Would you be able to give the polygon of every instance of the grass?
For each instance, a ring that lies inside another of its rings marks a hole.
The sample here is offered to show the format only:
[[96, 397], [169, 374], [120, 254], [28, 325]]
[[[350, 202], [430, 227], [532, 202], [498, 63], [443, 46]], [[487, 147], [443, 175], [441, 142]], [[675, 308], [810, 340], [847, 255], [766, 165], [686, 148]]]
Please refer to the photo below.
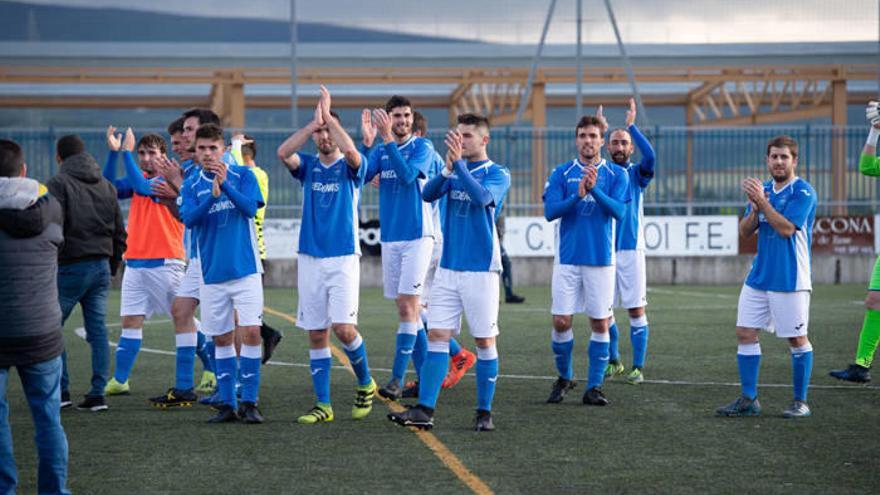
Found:
[[[470, 430], [476, 393], [473, 376], [466, 377], [456, 388], [440, 395], [433, 434], [496, 493], [673, 492], [851, 493], [877, 490], [879, 388], [856, 386], [811, 388], [809, 401], [815, 415], [807, 420], [787, 421], [778, 416], [791, 398], [788, 343], [765, 334], [760, 383], [781, 385], [759, 389], [765, 415], [758, 418], [726, 419], [714, 417], [714, 408], [738, 396], [736, 363], [734, 329], [738, 287], [656, 287], [649, 294], [648, 316], [652, 330], [645, 378], [704, 384], [668, 384], [651, 382], [635, 387], [616, 380], [605, 385], [611, 406], [591, 409], [579, 403], [586, 367], [586, 320], [577, 316], [575, 366], [581, 385], [560, 405], [545, 404], [555, 372], [550, 347], [549, 288], [521, 288], [526, 304], [501, 306], [499, 349], [502, 376], [499, 380], [494, 407], [498, 432], [479, 435]], [[295, 418], [313, 404], [305, 334], [284, 320], [268, 314], [265, 320], [286, 333], [274, 360], [297, 364], [264, 366], [260, 401], [267, 423], [259, 426], [204, 424], [211, 413], [202, 406], [165, 412], [149, 408], [146, 398], [162, 392], [172, 383], [174, 357], [141, 351], [131, 379], [132, 395], [109, 398], [110, 411], [96, 414], [67, 410], [62, 416], [70, 445], [69, 487], [76, 493], [396, 493], [415, 490], [427, 493], [467, 493], [467, 487], [412, 433], [386, 421], [387, 406], [379, 402], [368, 419], [355, 423], [349, 416], [355, 382], [349, 372], [334, 368], [332, 383], [336, 422], [315, 426], [296, 425]], [[852, 361], [862, 317], [863, 286], [817, 286], [812, 299], [810, 337], [816, 351], [812, 385], [839, 386], [827, 373]], [[362, 291], [360, 321], [377, 383], [387, 381], [393, 356], [395, 309], [376, 289]], [[19, 386], [10, 380], [10, 414], [22, 493], [36, 492], [36, 461], [31, 420]], [[72, 332], [82, 321], [77, 311], [65, 327], [74, 399], [86, 391], [89, 378], [88, 345]], [[146, 325], [144, 348], [173, 350], [172, 326], [167, 321]], [[289, 290], [266, 290], [266, 305], [293, 314], [296, 294]], [[631, 350], [624, 330], [620, 348], [627, 364]], [[119, 338], [118, 318], [110, 316], [112, 342]], [[111, 294], [110, 315], [118, 314], [118, 291]], [[627, 329], [625, 312], [617, 312], [620, 327]], [[472, 349], [472, 338], [461, 339]]]

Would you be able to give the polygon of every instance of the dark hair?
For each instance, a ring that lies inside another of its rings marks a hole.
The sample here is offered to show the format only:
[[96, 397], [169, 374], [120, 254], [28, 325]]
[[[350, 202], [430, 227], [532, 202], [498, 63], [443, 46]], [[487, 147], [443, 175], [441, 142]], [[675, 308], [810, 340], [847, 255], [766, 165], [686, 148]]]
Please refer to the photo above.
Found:
[[428, 121], [421, 112], [415, 111], [413, 115], [412, 133], [420, 132], [424, 136], [427, 132]]
[[24, 165], [24, 157], [22, 149], [17, 143], [11, 140], [0, 139], [0, 176], [5, 177], [16, 177], [20, 175]]
[[146, 134], [139, 139], [136, 149], [137, 149], [143, 146], [149, 148], [158, 148], [163, 155], [167, 152], [167, 145], [166, 141], [163, 137], [159, 135], [154, 133], [149, 133], [151, 134]]
[[213, 124], [204, 124], [197, 129], [195, 136], [196, 139], [209, 139], [213, 141], [218, 141], [216, 140], [224, 141], [223, 133], [223, 129], [217, 125]]
[[173, 135], [177, 133], [182, 133], [184, 129], [184, 123], [187, 118], [182, 116], [170, 123], [167, 128], [168, 135]]
[[790, 136], [786, 135], [779, 135], [769, 140], [766, 149], [766, 155], [769, 156], [772, 147], [783, 148], [789, 148], [793, 158], [797, 158], [798, 154], [798, 145], [796, 140]]
[[601, 120], [594, 116], [590, 115], [586, 115], [581, 117], [576, 126], [576, 135], [578, 129], [593, 126], [597, 127], [600, 131], [600, 134], [604, 133], [605, 129], [605, 123]]
[[82, 139], [77, 135], [67, 135], [60, 138], [57, 142], [56, 151], [61, 160], [64, 160], [71, 156], [85, 152], [85, 145]]
[[488, 118], [484, 116], [472, 113], [466, 113], [460, 114], [457, 118], [457, 123], [465, 125], [472, 125], [476, 127], [484, 129], [488, 133], [490, 126], [490, 122]]
[[385, 111], [390, 113], [394, 108], [401, 107], [408, 107], [412, 108], [411, 102], [406, 98], [402, 96], [398, 95], [394, 95], [385, 103]]
[[216, 113], [209, 109], [203, 108], [193, 108], [183, 113], [183, 118], [186, 119], [193, 117], [197, 118], [200, 125], [213, 124], [220, 127], [221, 122], [219, 117]]
[[257, 149], [255, 141], [253, 137], [249, 135], [245, 134], [244, 138], [253, 142], [242, 144], [241, 150], [242, 156], [249, 156], [253, 159], [255, 159], [257, 155]]

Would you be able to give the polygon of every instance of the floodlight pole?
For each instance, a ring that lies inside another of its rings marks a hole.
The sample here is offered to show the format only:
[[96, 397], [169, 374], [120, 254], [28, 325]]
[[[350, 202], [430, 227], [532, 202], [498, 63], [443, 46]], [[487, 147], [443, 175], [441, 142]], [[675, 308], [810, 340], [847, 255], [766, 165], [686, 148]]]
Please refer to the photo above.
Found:
[[540, 60], [553, 12], [556, 4], [556, 0], [551, 0], [543, 28], [542, 34], [534, 57], [531, 65], [526, 84], [525, 91], [519, 104], [515, 119], [514, 125], [520, 125], [522, 117], [531, 95], [532, 85], [534, 81], [537, 65]]
[[623, 43], [610, 0], [604, 0], [607, 12], [614, 32], [624, 65], [633, 93], [633, 95], [637, 105], [638, 117], [641, 122], [642, 127], [647, 127], [648, 123], [647, 114], [643, 105], [641, 97], [636, 80], [635, 80], [633, 68], [625, 47]]
[[291, 54], [291, 125], [293, 129], [298, 129], [298, 102], [297, 79], [297, 50], [298, 36], [296, 10], [296, 0], [290, 0], [290, 30], [291, 42], [290, 46]]
[[576, 120], [583, 114], [583, 102], [582, 83], [583, 83], [582, 68], [582, 0], [576, 0], [576, 28], [577, 32], [576, 69]]

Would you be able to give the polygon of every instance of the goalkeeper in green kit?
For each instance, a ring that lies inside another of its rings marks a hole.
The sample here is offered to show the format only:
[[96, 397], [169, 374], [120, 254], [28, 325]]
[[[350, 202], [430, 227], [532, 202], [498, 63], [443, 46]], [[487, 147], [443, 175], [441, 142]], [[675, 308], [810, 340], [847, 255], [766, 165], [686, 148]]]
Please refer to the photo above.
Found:
[[[831, 371], [830, 375], [838, 379], [860, 383], [865, 383], [871, 380], [869, 371], [876, 350], [880, 341], [880, 257], [878, 257], [873, 269], [868, 289], [868, 294], [865, 300], [866, 311], [857, 349], [855, 363], [850, 365], [846, 369]], [[877, 155], [877, 143], [880, 136], [880, 103], [873, 101], [867, 106], [866, 115], [871, 124], [869, 135], [860, 157], [859, 168], [861, 173], [868, 176], [880, 176], [880, 159]]]

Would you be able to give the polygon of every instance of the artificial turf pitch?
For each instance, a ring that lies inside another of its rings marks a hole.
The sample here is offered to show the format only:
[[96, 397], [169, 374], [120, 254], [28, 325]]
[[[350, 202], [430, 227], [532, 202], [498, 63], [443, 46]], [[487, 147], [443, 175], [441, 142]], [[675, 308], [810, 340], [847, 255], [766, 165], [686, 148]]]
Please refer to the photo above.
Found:
[[[455, 388], [441, 393], [432, 433], [474, 475], [495, 493], [734, 493], [866, 493], [879, 491], [880, 387], [848, 385], [830, 378], [827, 371], [851, 363], [863, 314], [863, 285], [818, 286], [812, 296], [810, 334], [816, 356], [809, 399], [813, 417], [787, 421], [779, 416], [791, 399], [788, 343], [764, 333], [759, 395], [764, 411], [760, 418], [716, 418], [713, 410], [739, 396], [734, 328], [739, 287], [656, 287], [649, 290], [650, 343], [644, 385], [630, 386], [619, 377], [604, 386], [611, 405], [600, 409], [580, 404], [586, 370], [587, 320], [582, 316], [575, 317], [575, 370], [579, 385], [560, 405], [545, 404], [555, 373], [550, 345], [549, 288], [517, 288], [528, 299], [524, 305], [501, 305], [499, 346], [500, 372], [494, 404], [497, 432], [477, 434], [471, 430], [476, 387], [472, 373]], [[313, 405], [306, 335], [283, 318], [267, 313], [264, 319], [284, 332], [284, 339], [262, 375], [260, 407], [267, 420], [264, 425], [205, 424], [213, 412], [204, 406], [163, 411], [151, 408], [146, 398], [163, 393], [173, 382], [173, 325], [161, 316], [145, 326], [143, 347], [164, 352], [141, 351], [130, 380], [132, 395], [108, 398], [109, 411], [98, 413], [65, 410], [61, 416], [70, 443], [69, 486], [74, 493], [428, 493], [467, 493], [472, 491], [417, 435], [386, 420], [387, 406], [377, 399], [371, 416], [357, 423], [350, 418], [355, 381], [343, 368], [333, 369], [332, 390], [336, 421], [309, 427], [294, 421]], [[382, 386], [390, 375], [396, 326], [396, 309], [376, 288], [361, 291], [360, 325], [376, 380]], [[22, 493], [36, 493], [36, 457], [31, 419], [15, 374], [9, 374], [10, 415]], [[88, 346], [73, 330], [82, 324], [78, 309], [64, 327], [75, 404], [87, 389], [90, 373]], [[293, 290], [267, 289], [266, 306], [293, 315], [297, 296]], [[631, 358], [626, 311], [617, 311], [623, 361], [629, 366]], [[109, 306], [110, 341], [119, 338], [119, 291], [112, 291]], [[465, 330], [461, 339], [471, 350], [474, 343]]]

